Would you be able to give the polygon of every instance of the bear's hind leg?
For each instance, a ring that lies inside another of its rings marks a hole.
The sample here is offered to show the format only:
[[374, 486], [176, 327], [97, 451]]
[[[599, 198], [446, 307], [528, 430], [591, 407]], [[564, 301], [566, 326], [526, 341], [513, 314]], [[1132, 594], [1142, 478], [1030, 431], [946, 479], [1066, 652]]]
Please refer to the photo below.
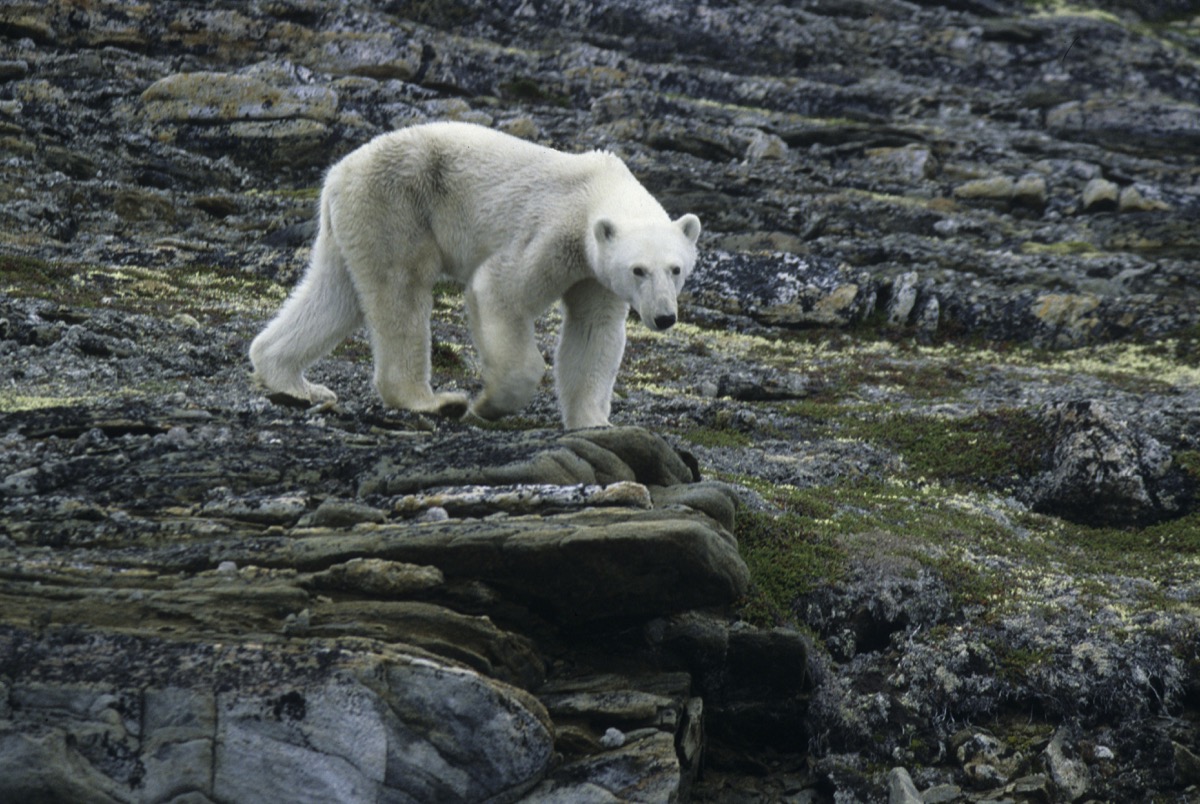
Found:
[[323, 229], [315, 241], [310, 265], [302, 280], [270, 323], [252, 342], [249, 353], [257, 383], [269, 390], [314, 403], [336, 401], [336, 394], [325, 386], [309, 382], [304, 376], [305, 369], [329, 352], [361, 325], [362, 318], [355, 291], [332, 237]]
[[555, 361], [556, 388], [564, 425], [568, 429], [608, 425], [613, 389], [625, 347], [625, 325], [629, 307], [625, 302], [592, 279], [574, 285], [563, 297], [563, 320]]
[[545, 373], [545, 363], [536, 345], [533, 319], [520, 316], [519, 309], [496, 300], [481, 303], [480, 298], [489, 299], [490, 295], [481, 287], [467, 288], [466, 299], [473, 340], [481, 358], [484, 390], [471, 404], [470, 412], [483, 419], [496, 419], [524, 408], [533, 398]]

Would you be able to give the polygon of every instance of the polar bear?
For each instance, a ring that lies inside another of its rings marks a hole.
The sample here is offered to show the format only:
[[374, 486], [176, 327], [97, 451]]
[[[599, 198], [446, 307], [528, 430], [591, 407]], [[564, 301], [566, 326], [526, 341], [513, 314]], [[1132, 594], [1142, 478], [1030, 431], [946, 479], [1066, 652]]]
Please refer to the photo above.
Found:
[[[343, 158], [329, 170], [320, 198], [319, 228], [306, 274], [271, 322], [254, 340], [249, 351], [257, 382], [265, 388], [315, 403], [337, 399], [331, 389], [306, 381], [303, 372], [366, 322], [372, 348], [375, 386], [385, 404], [397, 408], [494, 419], [521, 409], [533, 398], [546, 367], [534, 339], [534, 321], [554, 302], [561, 299], [563, 319], [553, 367], [563, 426], [573, 428], [608, 425], [614, 383], [625, 346], [625, 322], [631, 306], [651, 330], [666, 330], [677, 321], [677, 295], [694, 266], [701, 221], [690, 213], [673, 221], [618, 157], [606, 152], [567, 154], [476, 125], [444, 122], [415, 126], [379, 136]], [[432, 391], [430, 322], [434, 283], [445, 276], [462, 284], [473, 342], [481, 358], [483, 390], [469, 405], [466, 394]]]

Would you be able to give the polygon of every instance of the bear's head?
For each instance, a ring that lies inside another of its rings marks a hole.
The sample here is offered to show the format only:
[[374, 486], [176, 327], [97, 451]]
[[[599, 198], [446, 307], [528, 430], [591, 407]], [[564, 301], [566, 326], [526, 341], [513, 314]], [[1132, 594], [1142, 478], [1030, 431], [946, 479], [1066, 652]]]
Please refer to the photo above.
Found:
[[664, 330], [674, 325], [677, 319], [677, 296], [696, 262], [696, 242], [701, 230], [700, 220], [694, 214], [687, 214], [674, 221], [652, 224], [618, 223], [605, 217], [595, 221], [592, 228], [594, 255], [593, 267], [598, 280], [633, 308], [647, 327], [654, 331]]

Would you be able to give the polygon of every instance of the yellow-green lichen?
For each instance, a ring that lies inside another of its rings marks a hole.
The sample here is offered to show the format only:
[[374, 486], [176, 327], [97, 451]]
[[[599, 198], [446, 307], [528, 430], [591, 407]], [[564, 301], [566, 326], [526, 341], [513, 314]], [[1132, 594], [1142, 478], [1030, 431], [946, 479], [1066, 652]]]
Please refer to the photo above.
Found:
[[236, 314], [267, 315], [286, 297], [286, 290], [276, 283], [236, 270], [210, 265], [194, 265], [171, 269], [163, 269], [129, 265], [94, 265], [54, 262], [22, 257], [0, 256], [0, 292], [13, 296], [41, 298], [69, 307], [92, 308], [114, 307], [131, 312], [152, 313], [164, 316], [186, 313], [198, 318], [225, 319]]

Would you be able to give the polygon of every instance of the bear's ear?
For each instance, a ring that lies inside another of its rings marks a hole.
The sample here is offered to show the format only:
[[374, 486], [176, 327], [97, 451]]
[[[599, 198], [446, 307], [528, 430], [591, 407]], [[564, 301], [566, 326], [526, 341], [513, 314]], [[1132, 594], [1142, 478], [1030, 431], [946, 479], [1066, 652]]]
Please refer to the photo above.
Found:
[[595, 238], [598, 243], [606, 243], [614, 239], [616, 235], [616, 226], [611, 220], [604, 218], [596, 220], [593, 227], [593, 231]]
[[689, 213], [684, 215], [675, 222], [686, 236], [695, 244], [701, 231], [701, 225], [697, 216]]

